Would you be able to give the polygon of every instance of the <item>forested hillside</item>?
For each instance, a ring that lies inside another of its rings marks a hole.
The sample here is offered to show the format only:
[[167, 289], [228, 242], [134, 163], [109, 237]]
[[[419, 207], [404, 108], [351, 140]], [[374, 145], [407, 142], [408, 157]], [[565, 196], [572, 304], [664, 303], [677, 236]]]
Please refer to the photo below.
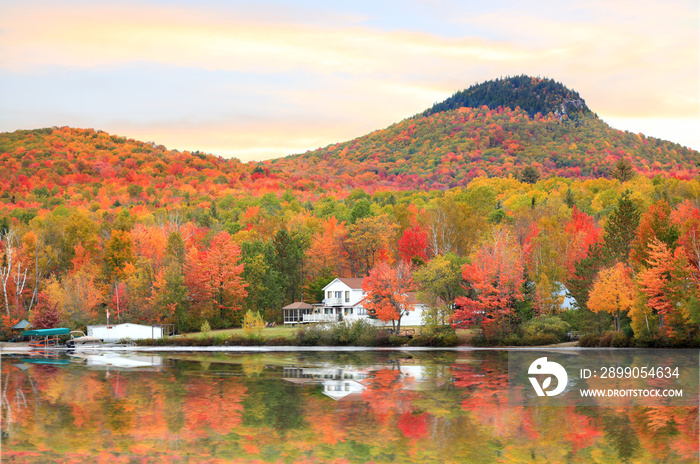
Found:
[[[316, 182], [342, 186], [349, 178], [367, 185], [414, 189], [443, 189], [466, 185], [475, 177], [512, 177], [531, 179], [533, 173], [540, 177], [593, 178], [613, 176], [616, 163], [625, 162], [641, 174], [650, 177], [658, 175], [689, 179], [695, 176], [700, 158], [698, 152], [673, 143], [613, 129], [588, 110], [578, 94], [552, 82], [532, 79], [530, 85], [521, 84], [517, 89], [512, 89], [510, 81], [499, 81], [481, 84], [461, 92], [421, 114], [355, 139], [312, 151], [266, 162], [271, 169], [297, 173]], [[580, 108], [570, 102], [580, 102]], [[553, 109], [545, 113], [538, 109]], [[561, 106], [569, 109], [565, 114]]]
[[[321, 301], [320, 289], [335, 276], [362, 277], [406, 263], [411, 266], [411, 286], [433, 307], [430, 322], [477, 328], [483, 336], [508, 337], [538, 333], [540, 325], [560, 335], [563, 327], [589, 333], [610, 330], [641, 340], [668, 339], [690, 344], [697, 339], [700, 320], [700, 270], [697, 240], [700, 235], [700, 186], [694, 168], [698, 153], [671, 143], [613, 130], [592, 115], [529, 115], [522, 109], [463, 108], [409, 119], [359, 139], [276, 161], [246, 164], [206, 154], [182, 152], [89, 129], [56, 128], [0, 134], [0, 308], [5, 329], [25, 316], [38, 325], [62, 324], [76, 329], [89, 323], [123, 321], [176, 324], [178, 331], [197, 329], [206, 321], [213, 327], [239, 325], [244, 311], [260, 311], [267, 321], [281, 321], [281, 307], [295, 301]], [[567, 287], [579, 311], [562, 310], [562, 293]], [[614, 299], [610, 282], [623, 282], [626, 294]]]

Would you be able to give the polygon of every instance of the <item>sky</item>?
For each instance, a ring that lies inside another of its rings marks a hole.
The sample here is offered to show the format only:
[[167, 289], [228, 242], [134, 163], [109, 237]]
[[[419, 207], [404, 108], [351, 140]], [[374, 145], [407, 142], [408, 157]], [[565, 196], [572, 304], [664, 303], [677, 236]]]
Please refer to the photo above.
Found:
[[578, 92], [594, 112], [614, 128], [669, 140], [700, 151], [700, 3], [696, 0], [537, 0], [492, 0], [314, 1], [154, 0], [148, 1], [0, 0], [0, 132], [56, 126], [91, 128], [183, 151], [200, 151], [247, 161], [277, 158], [348, 140], [411, 117], [462, 89], [486, 80], [523, 74], [551, 78]]

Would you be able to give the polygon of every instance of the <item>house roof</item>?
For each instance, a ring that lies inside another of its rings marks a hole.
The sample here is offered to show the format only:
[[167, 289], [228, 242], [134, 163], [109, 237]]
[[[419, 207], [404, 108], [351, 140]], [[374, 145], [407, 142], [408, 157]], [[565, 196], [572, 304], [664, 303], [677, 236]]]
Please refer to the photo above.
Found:
[[11, 330], [24, 330], [31, 326], [32, 325], [28, 320], [24, 319], [20, 322], [19, 322], [12, 327], [11, 326]]
[[362, 289], [363, 281], [364, 283], [364, 278], [338, 278], [338, 280], [339, 280], [352, 289]]
[[301, 302], [295, 302], [291, 304], [284, 307], [283, 309], [312, 309], [313, 307], [312, 305], [307, 303]]

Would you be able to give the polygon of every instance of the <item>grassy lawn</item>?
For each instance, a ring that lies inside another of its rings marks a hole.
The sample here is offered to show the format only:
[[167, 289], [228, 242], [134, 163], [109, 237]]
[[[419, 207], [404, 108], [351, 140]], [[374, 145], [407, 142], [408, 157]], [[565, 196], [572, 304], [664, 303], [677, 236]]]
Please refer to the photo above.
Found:
[[[282, 325], [270, 328], [263, 328], [261, 334], [263, 338], [286, 337], [293, 337], [296, 332], [297, 328], [293, 326], [286, 327]], [[228, 336], [235, 335], [244, 337], [245, 333], [242, 328], [235, 328], [233, 329], [211, 330], [208, 335], [213, 337], [220, 336]], [[183, 337], [201, 337], [203, 333], [199, 332], [182, 334]]]
[[[264, 328], [261, 334], [264, 338], [285, 337], [293, 337], [297, 330], [298, 326], [289, 326], [279, 325], [272, 328]], [[242, 328], [234, 328], [232, 329], [212, 330], [209, 332], [209, 336], [226, 336], [237, 335], [243, 337], [245, 333]], [[180, 334], [184, 337], [200, 337], [202, 336], [201, 332], [194, 332], [192, 333]], [[402, 331], [405, 329], [415, 329], [416, 333], [420, 332], [420, 327], [409, 326], [407, 327], [402, 327]]]

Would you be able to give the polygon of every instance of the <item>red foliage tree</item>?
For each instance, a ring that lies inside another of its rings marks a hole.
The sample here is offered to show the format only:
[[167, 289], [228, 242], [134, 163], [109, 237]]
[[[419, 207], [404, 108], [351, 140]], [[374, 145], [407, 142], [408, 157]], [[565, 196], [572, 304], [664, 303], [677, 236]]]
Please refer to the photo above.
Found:
[[428, 258], [427, 254], [428, 244], [428, 235], [425, 229], [418, 224], [414, 222], [412, 226], [404, 231], [403, 235], [398, 239], [398, 250], [399, 256], [402, 261], [413, 262], [419, 264], [427, 262]]
[[570, 238], [566, 252], [565, 263], [565, 267], [569, 276], [575, 275], [575, 263], [580, 260], [586, 257], [590, 246], [600, 241], [602, 236], [602, 230], [597, 224], [594, 218], [581, 211], [574, 205], [570, 222], [566, 224], [565, 229]]
[[61, 313], [58, 308], [58, 303], [51, 304], [48, 297], [44, 292], [40, 292], [38, 296], [38, 301], [31, 314], [30, 321], [35, 329], [43, 329], [54, 328], [58, 326], [61, 319]]
[[693, 277], [697, 285], [700, 282], [700, 209], [692, 201], [687, 200], [676, 208], [671, 214], [671, 220], [678, 228], [679, 235], [677, 243], [679, 247], [683, 248], [685, 252], [693, 271]]
[[455, 300], [457, 308], [452, 317], [452, 325], [456, 328], [465, 328], [477, 326], [486, 332], [492, 332], [499, 328], [504, 329], [508, 318], [513, 314], [515, 301], [522, 300], [521, 287], [524, 281], [523, 273], [524, 269], [522, 255], [519, 245], [512, 239], [505, 229], [501, 229], [494, 232], [491, 240], [483, 245], [477, 252], [472, 264], [465, 264], [462, 269], [463, 278], [473, 290], [470, 296], [460, 297]]

